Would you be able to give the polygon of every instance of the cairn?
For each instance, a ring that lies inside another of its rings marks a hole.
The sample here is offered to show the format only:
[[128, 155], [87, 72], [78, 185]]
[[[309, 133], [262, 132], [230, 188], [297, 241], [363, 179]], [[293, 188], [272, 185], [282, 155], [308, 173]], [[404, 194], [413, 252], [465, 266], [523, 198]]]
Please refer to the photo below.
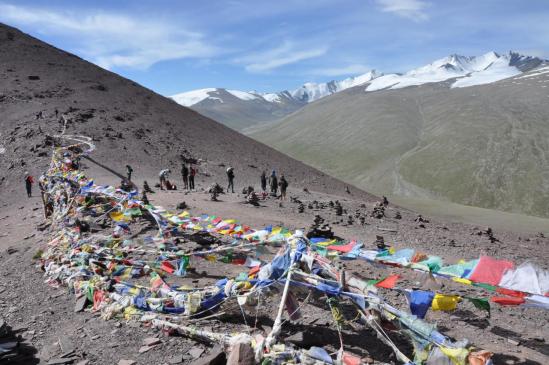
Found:
[[380, 235], [376, 235], [376, 241], [374, 242], [379, 250], [383, 250], [387, 248], [387, 245], [385, 244], [384, 237]]
[[382, 203], [386, 208], [389, 204], [389, 202], [386, 196], [384, 196], [382, 197], [383, 201], [382, 199]]
[[301, 201], [298, 206], [298, 213], [304, 213], [305, 209], [305, 206]]
[[338, 217], [339, 216], [343, 215], [343, 208], [338, 200], [337, 199], [334, 205], [335, 207], [335, 213]]
[[253, 191], [251, 191], [246, 198], [246, 202], [249, 204], [256, 206], [259, 206], [259, 198], [257, 194]]
[[213, 201], [218, 201], [218, 195], [223, 193], [223, 188], [217, 183], [213, 183], [208, 189], [207, 191], [210, 195], [210, 200]]
[[150, 187], [147, 181], [144, 181], [143, 186], [143, 191], [147, 193], [154, 193], [154, 192]]
[[383, 219], [381, 218], [385, 217], [385, 206], [380, 202], [374, 206], [373, 210], [370, 215], [371, 215], [371, 217], [378, 219]]
[[313, 222], [307, 234], [307, 238], [318, 237], [333, 239], [334, 235], [331, 228], [320, 215], [315, 215]]

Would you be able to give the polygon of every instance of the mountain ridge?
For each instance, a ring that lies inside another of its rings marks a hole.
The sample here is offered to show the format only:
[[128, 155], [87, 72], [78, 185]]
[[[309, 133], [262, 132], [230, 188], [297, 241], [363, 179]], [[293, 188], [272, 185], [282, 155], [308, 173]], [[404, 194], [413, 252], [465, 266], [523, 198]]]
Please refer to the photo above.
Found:
[[540, 65], [544, 60], [531, 56], [527, 56], [511, 51], [502, 55], [492, 51], [479, 56], [465, 56], [454, 54], [436, 60], [427, 65], [421, 66], [404, 73], [392, 73], [386, 74], [373, 70], [366, 73], [341, 80], [333, 80], [322, 83], [307, 82], [297, 89], [263, 93], [254, 91], [244, 91], [221, 88], [210, 88], [194, 90], [169, 96], [174, 100], [230, 127], [242, 131], [276, 121], [293, 113], [308, 104], [353, 87], [365, 86], [364, 91], [371, 92], [387, 89], [397, 89], [437, 82], [449, 82], [449, 87], [467, 87], [491, 83], [520, 74]]

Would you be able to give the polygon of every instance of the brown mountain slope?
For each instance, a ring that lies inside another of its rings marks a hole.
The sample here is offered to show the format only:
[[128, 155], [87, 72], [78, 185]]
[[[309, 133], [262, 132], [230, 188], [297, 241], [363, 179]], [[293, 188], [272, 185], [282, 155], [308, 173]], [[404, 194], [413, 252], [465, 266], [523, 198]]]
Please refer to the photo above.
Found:
[[[46, 134], [53, 135], [61, 131], [63, 114], [69, 122], [66, 133], [92, 136], [97, 146], [93, 158], [122, 173], [126, 164], [133, 164], [135, 178], [154, 180], [161, 168], [171, 168], [175, 176], [179, 175], [182, 156], [201, 160], [199, 183], [206, 184], [212, 181], [225, 182], [225, 165], [235, 166], [237, 187], [251, 184], [257, 187], [261, 169], [274, 169], [289, 176], [290, 184], [303, 186], [320, 191], [345, 191], [343, 183], [224, 126], [126, 79], [31, 37], [13, 28], [0, 24], [0, 142], [0, 195], [9, 202], [23, 195], [22, 178], [25, 169], [35, 176], [44, 170], [49, 160], [49, 147], [44, 143]], [[367, 199], [368, 194], [356, 191]], [[41, 111], [43, 118], [36, 117]]]

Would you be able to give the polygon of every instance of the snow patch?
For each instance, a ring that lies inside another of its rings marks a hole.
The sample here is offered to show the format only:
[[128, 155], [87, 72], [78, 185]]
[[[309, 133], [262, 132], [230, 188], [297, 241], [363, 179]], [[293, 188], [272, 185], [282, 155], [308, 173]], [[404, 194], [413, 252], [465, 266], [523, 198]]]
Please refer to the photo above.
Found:
[[529, 78], [538, 76], [549, 73], [549, 66], [545, 66], [535, 70], [528, 74], [524, 76], [518, 77], [515, 79]]
[[521, 71], [515, 67], [511, 66], [503, 59], [499, 59], [491, 64], [491, 66], [481, 71], [471, 73], [467, 76], [459, 79], [451, 85], [452, 88], [459, 88], [492, 83], [521, 74]]
[[258, 99], [258, 96], [248, 92], [245, 92], [237, 90], [231, 90], [227, 89], [226, 91], [239, 99], [247, 101], [250, 100]]
[[178, 94], [169, 97], [179, 104], [184, 106], [189, 107], [198, 103], [208, 98], [212, 100], [219, 100], [220, 102], [224, 102], [220, 98], [211, 96], [210, 93], [218, 92], [216, 88], [207, 88], [203, 89], [200, 89]]
[[280, 95], [275, 93], [265, 93], [260, 95], [267, 101], [272, 103], [275, 102], [281, 103], [280, 102], [282, 101]]

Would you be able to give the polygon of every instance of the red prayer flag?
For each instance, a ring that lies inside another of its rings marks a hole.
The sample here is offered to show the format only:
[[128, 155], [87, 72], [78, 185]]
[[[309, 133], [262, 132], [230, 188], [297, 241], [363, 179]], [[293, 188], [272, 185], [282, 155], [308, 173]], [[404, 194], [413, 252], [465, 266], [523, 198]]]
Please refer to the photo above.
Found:
[[509, 296], [522, 298], [526, 296], [526, 295], [524, 292], [512, 290], [504, 288], [497, 288], [496, 291], [498, 293]]
[[254, 267], [253, 267], [249, 270], [248, 275], [249, 276], [250, 276], [254, 275], [260, 271], [260, 267], [259, 265]]
[[522, 304], [525, 302], [525, 298], [513, 297], [491, 297], [490, 300], [495, 303], [502, 305], [515, 306]]
[[168, 261], [163, 261], [161, 264], [161, 269], [171, 274], [173, 274], [175, 271], [175, 267]]
[[379, 282], [375, 284], [376, 287], [390, 289], [394, 288], [400, 276], [396, 274], [394, 274], [387, 277]]
[[327, 249], [332, 250], [338, 251], [343, 253], [347, 253], [351, 251], [355, 245], [356, 243], [356, 241], [351, 241], [351, 242], [345, 245], [331, 245], [327, 247]]

